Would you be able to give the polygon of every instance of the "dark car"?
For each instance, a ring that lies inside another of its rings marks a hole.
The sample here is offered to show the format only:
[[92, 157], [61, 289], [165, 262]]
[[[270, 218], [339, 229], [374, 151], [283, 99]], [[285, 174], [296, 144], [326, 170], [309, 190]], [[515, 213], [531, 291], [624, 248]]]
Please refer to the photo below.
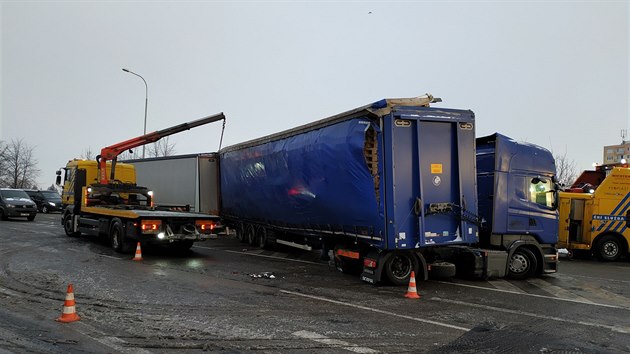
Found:
[[28, 195], [37, 205], [38, 210], [44, 213], [47, 213], [55, 211], [62, 211], [62, 206], [61, 197], [56, 191], [44, 190], [24, 190]]
[[26, 217], [29, 221], [33, 221], [37, 213], [37, 207], [35, 202], [31, 200], [27, 193], [23, 190], [2, 188], [0, 191], [0, 217], [3, 221], [10, 217]]

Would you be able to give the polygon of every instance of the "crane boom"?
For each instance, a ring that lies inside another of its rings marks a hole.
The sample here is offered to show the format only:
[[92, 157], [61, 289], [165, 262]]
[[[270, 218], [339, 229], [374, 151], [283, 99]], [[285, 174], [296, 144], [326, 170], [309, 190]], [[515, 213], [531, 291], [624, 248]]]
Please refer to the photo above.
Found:
[[112, 161], [111, 168], [110, 179], [114, 180], [115, 167], [117, 156], [125, 151], [136, 147], [155, 142], [164, 137], [171, 135], [203, 125], [225, 119], [224, 113], [222, 113], [198, 119], [190, 122], [184, 123], [127, 140], [101, 149], [101, 154], [97, 158], [99, 169], [99, 178], [101, 184], [109, 184], [106, 172], [106, 165], [107, 161]]

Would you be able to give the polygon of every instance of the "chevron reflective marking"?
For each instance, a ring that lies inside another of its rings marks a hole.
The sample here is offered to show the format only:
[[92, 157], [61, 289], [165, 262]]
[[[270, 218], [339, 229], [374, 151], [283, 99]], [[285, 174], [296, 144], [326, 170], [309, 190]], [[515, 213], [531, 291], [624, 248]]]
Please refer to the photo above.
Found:
[[[626, 211], [628, 207], [627, 203], [630, 197], [630, 193], [627, 193], [625, 197], [619, 202], [609, 215], [620, 215], [619, 212], [621, 208], [621, 212]], [[607, 226], [605, 230], [605, 231], [609, 231], [610, 229], [616, 222], [607, 223], [602, 221], [597, 229], [598, 232], [603, 230], [604, 226]], [[622, 222], [619, 224], [621, 225], [624, 223]], [[626, 206], [622, 208], [622, 205]]]

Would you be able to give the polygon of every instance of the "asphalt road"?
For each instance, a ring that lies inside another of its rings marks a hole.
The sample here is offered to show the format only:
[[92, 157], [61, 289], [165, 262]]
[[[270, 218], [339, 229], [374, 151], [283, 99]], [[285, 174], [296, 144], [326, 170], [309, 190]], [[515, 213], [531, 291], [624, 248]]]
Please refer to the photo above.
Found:
[[[418, 282], [419, 300], [404, 298], [407, 287], [373, 286], [362, 282], [355, 276], [338, 273], [332, 266], [318, 259], [318, 253], [287, 249], [262, 250], [248, 247], [231, 237], [196, 244], [188, 254], [174, 254], [158, 249], [142, 249], [143, 262], [131, 261], [132, 256], [115, 253], [105, 241], [85, 236], [73, 238], [66, 236], [61, 227], [59, 214], [39, 214], [34, 222], [19, 220], [0, 221], [0, 353], [167, 353], [175, 351], [185, 353], [207, 352], [230, 353], [251, 352], [274, 353], [398, 353], [402, 352], [459, 353], [630, 353], [630, 262], [604, 263], [588, 260], [561, 261], [560, 273], [526, 281], [492, 280], [453, 280]], [[65, 324], [54, 321], [61, 315], [67, 288], [72, 283], [79, 321]]]

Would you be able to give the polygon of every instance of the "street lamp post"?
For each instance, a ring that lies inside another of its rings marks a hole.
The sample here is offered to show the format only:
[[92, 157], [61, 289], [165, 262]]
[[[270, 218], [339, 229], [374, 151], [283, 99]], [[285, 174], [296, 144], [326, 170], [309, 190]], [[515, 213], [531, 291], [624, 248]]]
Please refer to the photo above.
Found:
[[[148, 86], [146, 80], [140, 75], [128, 69], [124, 68], [122, 68], [123, 71], [134, 75], [140, 77], [143, 81], [145, 85], [145, 101], [144, 122], [144, 127], [143, 134], [146, 135], [147, 112], [148, 100]], [[144, 160], [145, 156], [145, 145], [143, 145], [142, 150], [142, 157]]]

